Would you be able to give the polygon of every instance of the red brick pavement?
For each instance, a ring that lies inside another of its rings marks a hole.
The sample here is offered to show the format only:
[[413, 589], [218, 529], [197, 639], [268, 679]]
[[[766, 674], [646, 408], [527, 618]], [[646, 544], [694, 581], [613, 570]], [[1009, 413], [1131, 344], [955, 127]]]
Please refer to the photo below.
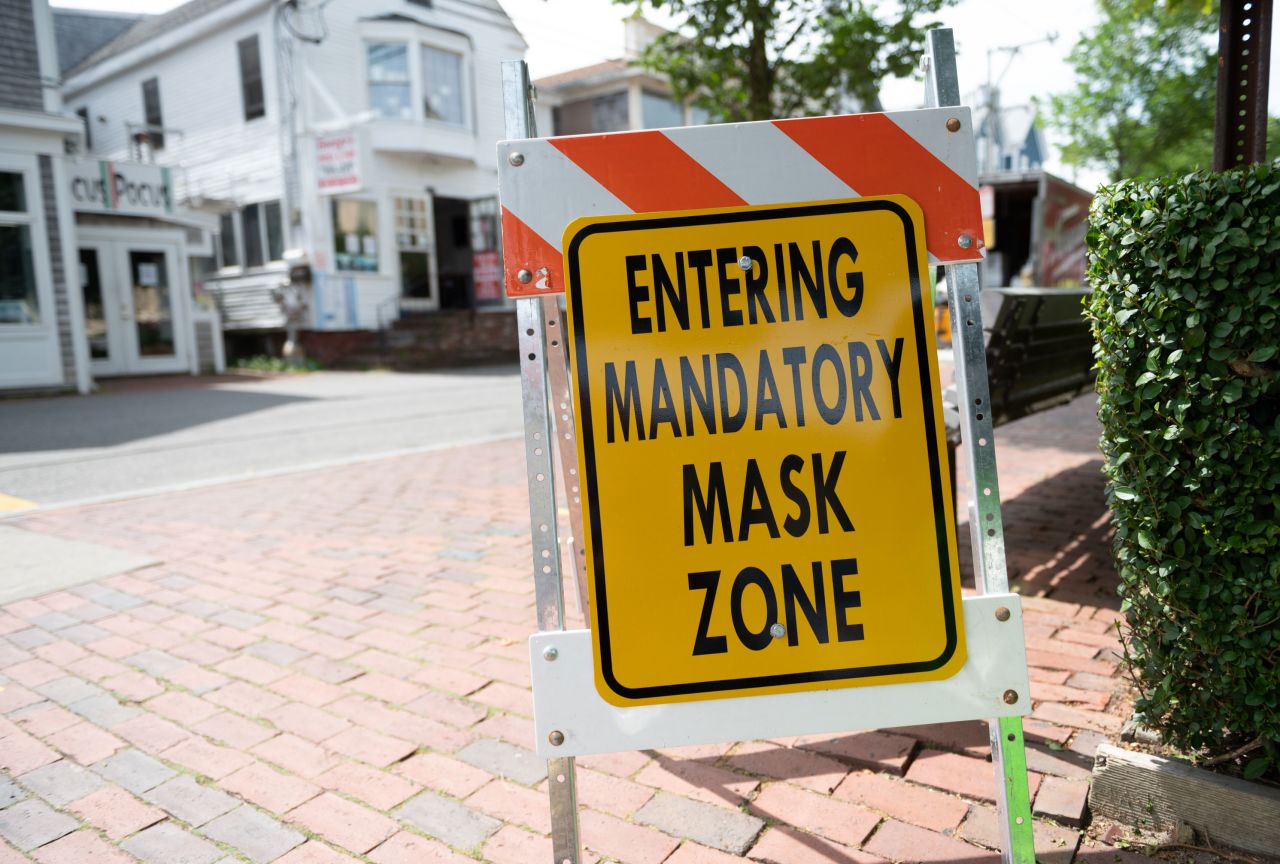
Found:
[[[533, 627], [525, 479], [520, 443], [510, 441], [30, 516], [17, 522], [22, 528], [144, 552], [163, 564], [0, 608], [0, 838], [0, 860], [253, 862], [542, 861], [550, 857], [544, 766], [533, 754], [525, 638]], [[993, 785], [984, 726], [972, 723], [582, 758], [579, 762], [583, 838], [594, 857], [638, 864], [752, 861], [762, 862], [997, 861]], [[997, 436], [1011, 572], [1024, 595], [1034, 710], [1027, 724], [1041, 858], [1067, 864], [1077, 855], [1092, 750], [1125, 716], [1116, 668], [1115, 597], [1091, 399], [999, 429]], [[1109, 848], [1089, 851], [1091, 862], [1138, 858]]]

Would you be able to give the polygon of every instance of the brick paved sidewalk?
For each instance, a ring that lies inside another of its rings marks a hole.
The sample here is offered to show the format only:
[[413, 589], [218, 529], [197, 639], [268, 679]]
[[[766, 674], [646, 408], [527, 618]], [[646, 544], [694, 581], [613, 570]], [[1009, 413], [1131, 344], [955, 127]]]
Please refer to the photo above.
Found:
[[[0, 608], [0, 861], [194, 863], [243, 861], [297, 864], [490, 861], [499, 864], [550, 861], [545, 765], [527, 749], [532, 739], [526, 636], [534, 627], [521, 447], [512, 441], [32, 516], [15, 523], [26, 529], [144, 552], [163, 564]], [[953, 724], [833, 736], [608, 755], [579, 759], [582, 837], [596, 858], [638, 864], [710, 864], [743, 859], [760, 862], [997, 861], [992, 775], [983, 724]], [[1093, 749], [1125, 716], [1117, 695], [1114, 585], [1091, 399], [1004, 428], [997, 434], [1012, 575], [1022, 578], [1035, 710], [1026, 723], [1042, 859], [1067, 864], [1076, 858]], [[1098, 849], [1088, 860], [1138, 859], [1127, 852]]]

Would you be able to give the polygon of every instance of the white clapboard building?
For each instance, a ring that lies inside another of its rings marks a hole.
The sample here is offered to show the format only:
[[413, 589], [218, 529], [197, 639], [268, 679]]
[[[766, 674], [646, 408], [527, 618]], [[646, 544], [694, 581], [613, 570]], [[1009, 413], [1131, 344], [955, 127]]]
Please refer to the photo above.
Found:
[[162, 165], [173, 189], [175, 207], [213, 221], [208, 249], [186, 249], [191, 292], [217, 309], [229, 346], [240, 353], [263, 350], [282, 333], [292, 313], [309, 348], [340, 344], [342, 335], [377, 330], [408, 314], [445, 314], [448, 310], [505, 309], [500, 280], [495, 144], [504, 134], [499, 62], [524, 57], [526, 44], [497, 0], [192, 0], [168, 13], [143, 18], [81, 61], [65, 78], [63, 102], [83, 120], [90, 159]]

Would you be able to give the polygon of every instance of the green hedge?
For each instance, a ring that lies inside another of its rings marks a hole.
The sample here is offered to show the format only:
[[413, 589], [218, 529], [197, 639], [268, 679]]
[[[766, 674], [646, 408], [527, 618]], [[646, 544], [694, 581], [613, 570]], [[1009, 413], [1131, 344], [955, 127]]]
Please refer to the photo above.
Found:
[[1174, 746], [1211, 756], [1262, 739], [1244, 760], [1244, 775], [1280, 774], [1280, 167], [1280, 163], [1174, 178], [1123, 182], [1099, 191], [1090, 216], [1088, 276], [1094, 291], [1087, 307], [1097, 344], [1099, 408], [1126, 628], [1127, 662], [1140, 692], [1136, 710]]

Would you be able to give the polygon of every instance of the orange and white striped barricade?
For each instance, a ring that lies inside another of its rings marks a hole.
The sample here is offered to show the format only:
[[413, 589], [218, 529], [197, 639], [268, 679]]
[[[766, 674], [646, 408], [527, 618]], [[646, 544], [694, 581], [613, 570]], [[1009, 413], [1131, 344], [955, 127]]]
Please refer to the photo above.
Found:
[[[579, 860], [573, 758], [584, 754], [990, 718], [1007, 860], [1033, 863], [1021, 717], [1031, 710], [1019, 601], [1007, 586], [977, 289], [982, 230], [970, 112], [958, 106], [950, 31], [932, 31], [926, 63], [932, 109], [539, 139], [535, 135], [524, 64], [503, 65], [509, 140], [498, 145], [506, 291], [517, 299], [538, 631], [530, 640], [537, 753], [548, 758], [555, 862]], [[978, 495], [969, 512], [981, 596], [961, 598], [928, 274], [929, 265], [947, 266], [966, 456]], [[562, 572], [574, 574], [590, 629], [567, 630]], [[556, 512], [556, 452], [573, 541], [564, 567]]]

